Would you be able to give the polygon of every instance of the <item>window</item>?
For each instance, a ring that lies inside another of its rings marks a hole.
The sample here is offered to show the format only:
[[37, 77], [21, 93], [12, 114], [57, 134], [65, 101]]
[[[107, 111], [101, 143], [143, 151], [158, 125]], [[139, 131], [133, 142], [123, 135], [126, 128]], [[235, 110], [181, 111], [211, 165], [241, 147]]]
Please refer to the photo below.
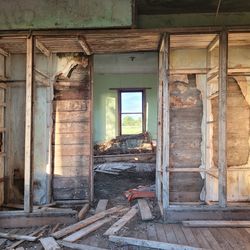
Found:
[[119, 93], [119, 125], [120, 135], [124, 135], [137, 134], [144, 132], [145, 132], [145, 107], [144, 103], [145, 97], [144, 90], [120, 90]]

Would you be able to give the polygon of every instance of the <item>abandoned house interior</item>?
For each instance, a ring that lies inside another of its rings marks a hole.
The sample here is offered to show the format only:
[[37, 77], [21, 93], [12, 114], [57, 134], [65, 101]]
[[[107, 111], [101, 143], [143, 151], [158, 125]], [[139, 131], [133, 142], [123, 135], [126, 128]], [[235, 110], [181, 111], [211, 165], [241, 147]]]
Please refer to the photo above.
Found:
[[0, 1], [0, 249], [164, 249], [250, 249], [250, 25], [250, 3], [243, 0], [178, 1], [170, 0], [109, 0], [53, 1]]

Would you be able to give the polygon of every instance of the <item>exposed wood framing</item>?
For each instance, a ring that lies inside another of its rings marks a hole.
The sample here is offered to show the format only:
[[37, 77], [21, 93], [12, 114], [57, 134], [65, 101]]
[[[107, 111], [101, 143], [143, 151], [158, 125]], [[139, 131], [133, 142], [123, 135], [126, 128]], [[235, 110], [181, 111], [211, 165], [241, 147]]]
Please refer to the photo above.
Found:
[[162, 189], [163, 194], [162, 197], [162, 203], [163, 207], [164, 215], [165, 216], [167, 212], [167, 208], [169, 207], [169, 170], [168, 172], [169, 164], [169, 135], [170, 131], [169, 120], [169, 110], [170, 106], [169, 99], [169, 84], [168, 80], [169, 58], [170, 36], [169, 33], [164, 36], [163, 43], [163, 51], [164, 49], [163, 56], [163, 124], [162, 122], [163, 130], [163, 136], [162, 134], [163, 141], [162, 150], [163, 148], [162, 165], [163, 174]]
[[92, 52], [87, 42], [85, 41], [87, 40], [83, 37], [78, 37], [78, 41], [86, 55], [91, 55], [92, 53]]
[[10, 55], [9, 52], [8, 52], [5, 50], [1, 48], [0, 49], [0, 55], [2, 55], [6, 57], [8, 57]]
[[26, 96], [25, 119], [25, 148], [24, 179], [24, 212], [32, 212], [33, 207], [32, 204], [32, 113], [33, 91], [33, 77], [34, 45], [34, 37], [32, 36], [29, 38], [27, 38], [27, 48], [26, 71]]
[[207, 48], [208, 52], [210, 52], [219, 45], [219, 36], [217, 35], [208, 46]]
[[45, 56], [50, 57], [51, 53], [50, 50], [47, 49], [43, 43], [38, 40], [36, 40], [36, 46]]
[[227, 143], [227, 133], [226, 135], [227, 129], [226, 123], [227, 117], [227, 81], [228, 47], [228, 34], [226, 30], [223, 30], [220, 35], [219, 56], [219, 115], [218, 120], [219, 118], [218, 145], [218, 157], [219, 179], [219, 190], [218, 194], [219, 200], [219, 205], [224, 208], [227, 204], [227, 149], [226, 151]]

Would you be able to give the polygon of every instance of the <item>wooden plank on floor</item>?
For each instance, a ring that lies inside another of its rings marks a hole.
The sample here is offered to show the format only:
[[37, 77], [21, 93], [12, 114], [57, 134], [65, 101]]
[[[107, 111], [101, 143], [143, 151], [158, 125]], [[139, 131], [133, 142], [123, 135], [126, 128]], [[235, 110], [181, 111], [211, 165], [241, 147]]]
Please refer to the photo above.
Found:
[[201, 232], [208, 242], [211, 248], [211, 249], [216, 250], [220, 250], [221, 248], [219, 244], [212, 234], [209, 230], [208, 228], [204, 228], [200, 230], [202, 231]]
[[123, 208], [121, 207], [114, 207], [112, 208], [111, 208], [102, 212], [92, 216], [86, 219], [74, 224], [60, 230], [51, 235], [57, 239], [74, 232], [88, 225], [97, 221], [98, 220], [103, 218], [108, 215], [112, 214], [121, 210]]
[[115, 234], [126, 224], [135, 217], [135, 216], [138, 212], [138, 208], [137, 205], [135, 205], [120, 219], [111, 226], [111, 227], [103, 234], [107, 236]]
[[0, 231], [0, 238], [5, 238], [11, 240], [21, 240], [32, 241], [36, 241], [37, 239], [37, 237], [32, 236], [22, 235], [7, 233], [1, 233]]
[[181, 228], [187, 240], [188, 244], [189, 245], [195, 247], [200, 247], [200, 246], [193, 233], [190, 228], [187, 228], [183, 227]]
[[68, 236], [63, 239], [64, 241], [73, 242], [74, 242], [82, 238], [87, 235], [96, 230], [105, 224], [111, 221], [113, 219], [111, 218], [105, 218], [103, 219], [98, 221], [76, 232]]
[[157, 241], [158, 240], [156, 231], [154, 223], [148, 223], [147, 226], [147, 236], [148, 240], [153, 240]]
[[177, 239], [176, 238], [175, 234], [172, 227], [172, 224], [166, 224], [165, 223], [164, 228], [168, 242], [171, 243], [178, 243]]
[[222, 249], [232, 249], [231, 245], [230, 245], [221, 233], [221, 231], [224, 229], [222, 228], [219, 229], [215, 228], [209, 228], [209, 230], [220, 245]]
[[155, 227], [157, 235], [158, 240], [162, 242], [167, 242], [167, 238], [165, 233], [163, 224], [157, 223], [155, 223]]
[[95, 212], [95, 214], [105, 211], [107, 207], [108, 201], [108, 199], [100, 199], [97, 205]]
[[192, 228], [192, 231], [195, 236], [195, 237], [199, 243], [199, 245], [202, 247], [200, 248], [210, 249], [210, 246], [206, 239], [203, 235], [200, 230], [200, 228]]
[[181, 229], [181, 225], [179, 224], [173, 224], [172, 227], [174, 232], [177, 239], [177, 242], [180, 244], [187, 245], [188, 243], [188, 242], [182, 230]]
[[153, 218], [153, 216], [151, 212], [150, 208], [146, 199], [138, 199], [138, 203], [140, 211], [141, 217], [143, 221], [152, 220]]
[[90, 206], [88, 205], [90, 204], [85, 204], [79, 212], [78, 215], [78, 219], [81, 220], [83, 219], [88, 211]]
[[169, 250], [169, 249], [178, 250], [197, 250], [198, 248], [176, 244], [167, 243], [163, 242], [146, 240], [143, 240], [135, 238], [128, 237], [124, 237], [112, 235], [108, 237], [110, 241], [118, 244], [125, 245], [129, 244], [130, 245], [134, 245], [142, 247], [148, 247], [156, 249]]
[[53, 237], [45, 237], [47, 238], [43, 238], [39, 239], [39, 240], [44, 248], [46, 250], [54, 250], [61, 249], [61, 248], [58, 244]]
[[227, 221], [213, 220], [215, 221], [209, 220], [193, 220], [191, 221], [182, 221], [182, 223], [184, 226], [191, 227], [217, 227], [215, 228], [222, 227], [231, 227], [229, 228], [237, 227], [242, 228], [246, 227], [250, 227], [250, 221]]
[[62, 241], [58, 241], [59, 245], [72, 249], [79, 250], [104, 250], [106, 249], [102, 248], [86, 245], [84, 244], [70, 243], [72, 242]]

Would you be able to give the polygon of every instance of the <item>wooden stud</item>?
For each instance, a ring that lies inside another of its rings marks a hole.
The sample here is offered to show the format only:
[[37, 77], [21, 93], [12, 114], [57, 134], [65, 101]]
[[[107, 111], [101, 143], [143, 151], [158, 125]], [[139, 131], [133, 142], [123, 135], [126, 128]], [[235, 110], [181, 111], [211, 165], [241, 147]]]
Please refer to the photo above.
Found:
[[162, 189], [163, 194], [162, 201], [164, 216], [165, 218], [167, 211], [168, 206], [169, 208], [169, 170], [168, 172], [169, 164], [169, 139], [170, 135], [169, 116], [169, 110], [170, 106], [169, 101], [169, 83], [168, 79], [169, 69], [169, 56], [170, 36], [171, 35], [167, 34], [164, 36], [163, 43], [163, 119], [162, 128], [163, 133], [162, 138], [163, 138], [162, 165], [163, 174]]
[[33, 91], [33, 62], [34, 52], [33, 54], [34, 48], [34, 37], [32, 36], [29, 38], [27, 38], [27, 48], [26, 71], [26, 96], [25, 119], [25, 149], [24, 176], [25, 174], [24, 181], [24, 211], [27, 212], [32, 212], [33, 207], [32, 206], [32, 113]]
[[227, 77], [228, 43], [228, 34], [226, 30], [223, 30], [220, 35], [219, 56], [219, 115], [218, 120], [219, 118], [218, 145], [218, 158], [219, 180], [219, 191], [218, 195], [219, 199], [219, 205], [222, 207], [226, 207], [227, 203], [227, 148], [226, 150], [227, 144], [227, 128], [226, 123], [227, 115], [226, 110], [227, 112]]
[[0, 55], [2, 55], [6, 57], [8, 57], [10, 55], [9, 52], [5, 51], [4, 49], [0, 48]]
[[61, 248], [58, 244], [53, 237], [45, 237], [47, 238], [43, 238], [39, 239], [42, 245], [45, 250], [54, 250], [61, 249]]
[[85, 41], [87, 40], [83, 37], [78, 37], [78, 41], [86, 55], [91, 55], [92, 53], [92, 52], [87, 42]]
[[36, 46], [45, 56], [50, 57], [51, 53], [49, 50], [50, 49], [47, 49], [43, 43], [38, 40], [36, 40]]
[[97, 205], [95, 212], [95, 214], [97, 214], [106, 210], [108, 202], [108, 199], [100, 199]]

